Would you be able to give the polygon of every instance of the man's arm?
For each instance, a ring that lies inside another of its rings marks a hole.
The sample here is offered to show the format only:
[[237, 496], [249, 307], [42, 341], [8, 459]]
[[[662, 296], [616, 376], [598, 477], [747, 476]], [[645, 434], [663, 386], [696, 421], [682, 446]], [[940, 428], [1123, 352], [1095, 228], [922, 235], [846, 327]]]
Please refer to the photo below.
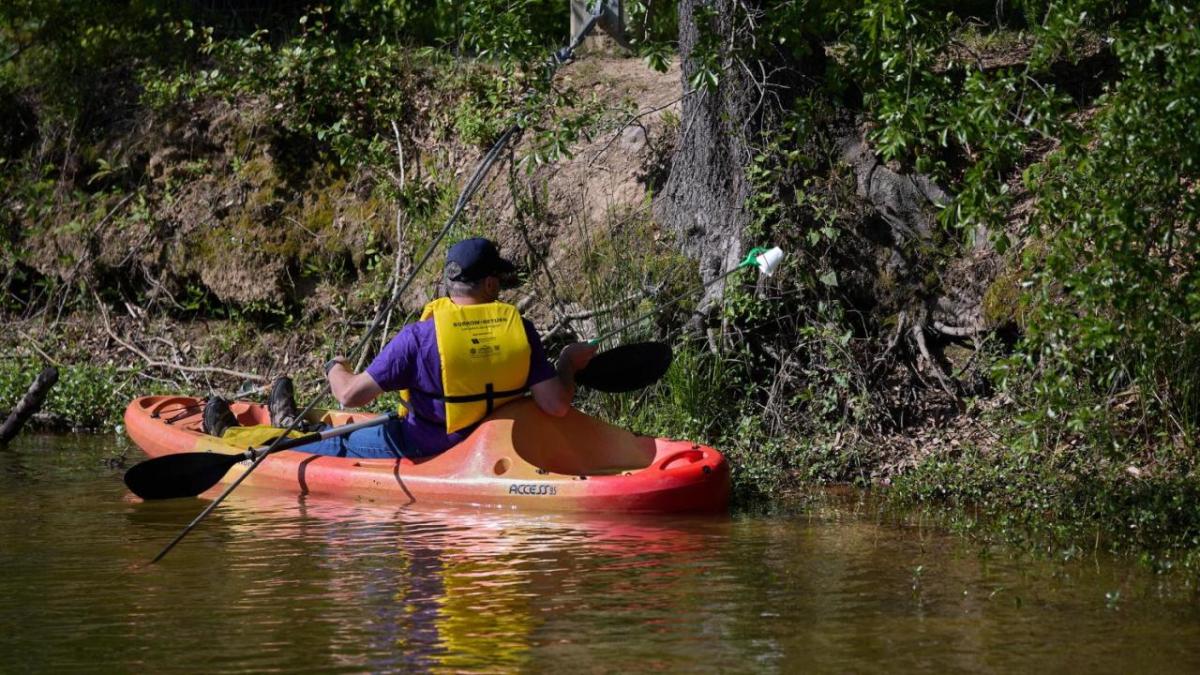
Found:
[[584, 343], [574, 343], [564, 348], [556, 364], [556, 376], [535, 384], [531, 388], [532, 395], [539, 408], [551, 416], [560, 417], [565, 416], [569, 410], [576, 388], [574, 377], [575, 373], [584, 368], [596, 352], [597, 347]]
[[327, 372], [327, 377], [333, 396], [343, 407], [361, 407], [369, 404], [382, 394], [383, 390], [369, 373], [365, 372], [355, 374], [350, 370], [344, 357], [338, 357], [333, 360]]

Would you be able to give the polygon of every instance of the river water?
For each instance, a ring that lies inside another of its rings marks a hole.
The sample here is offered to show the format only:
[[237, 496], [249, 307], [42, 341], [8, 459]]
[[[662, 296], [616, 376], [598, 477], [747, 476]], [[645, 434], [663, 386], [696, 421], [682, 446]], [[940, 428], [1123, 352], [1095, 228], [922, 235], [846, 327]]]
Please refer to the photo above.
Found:
[[145, 563], [207, 503], [200, 499], [143, 504], [128, 494], [108, 459], [127, 451], [133, 463], [141, 454], [117, 436], [25, 436], [0, 456], [0, 672], [341, 671], [631, 672], [932, 672], [959, 671], [1197, 672], [1200, 668], [1200, 599], [1187, 578], [1156, 575], [1136, 564], [1099, 554], [1062, 559], [1032, 558], [992, 546], [989, 550], [938, 530], [882, 517], [860, 499], [829, 497], [789, 515], [610, 519], [490, 510], [420, 509], [239, 490], [159, 565]]

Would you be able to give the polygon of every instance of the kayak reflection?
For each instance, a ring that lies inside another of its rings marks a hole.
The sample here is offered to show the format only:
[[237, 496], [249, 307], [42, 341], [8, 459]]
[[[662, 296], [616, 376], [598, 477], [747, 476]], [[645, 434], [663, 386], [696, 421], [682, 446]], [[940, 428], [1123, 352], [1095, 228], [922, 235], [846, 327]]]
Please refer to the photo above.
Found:
[[[562, 622], [587, 609], [570, 600], [589, 579], [581, 572], [613, 571], [654, 576], [664, 560], [671, 559], [676, 570], [692, 555], [699, 562], [706, 554], [706, 540], [728, 536], [728, 517], [603, 517], [566, 514], [531, 514], [491, 509], [402, 507], [324, 498], [313, 500], [266, 491], [248, 490], [230, 499], [224, 518], [229, 547], [287, 545], [298, 540], [309, 542], [305, 557], [329, 572], [324, 601], [358, 608], [358, 625], [334, 625], [330, 649], [335, 656], [340, 645], [353, 644], [341, 665], [379, 670], [426, 668], [473, 669], [484, 667], [520, 668], [529, 665], [531, 650], [542, 645], [538, 631], [548, 622]], [[362, 662], [364, 645], [371, 661]]]

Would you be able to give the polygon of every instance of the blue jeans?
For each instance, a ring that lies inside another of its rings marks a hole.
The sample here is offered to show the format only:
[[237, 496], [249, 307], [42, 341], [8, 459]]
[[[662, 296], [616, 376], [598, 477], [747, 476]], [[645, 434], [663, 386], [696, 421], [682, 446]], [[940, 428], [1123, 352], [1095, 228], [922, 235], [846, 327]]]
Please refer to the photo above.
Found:
[[[297, 448], [295, 450], [322, 455], [359, 458], [379, 458], [398, 459], [404, 457], [412, 459], [424, 457], [435, 453], [425, 453], [415, 446], [408, 437], [403, 420], [393, 419], [381, 425], [359, 430], [350, 434], [329, 438]], [[326, 426], [322, 430], [330, 428]]]

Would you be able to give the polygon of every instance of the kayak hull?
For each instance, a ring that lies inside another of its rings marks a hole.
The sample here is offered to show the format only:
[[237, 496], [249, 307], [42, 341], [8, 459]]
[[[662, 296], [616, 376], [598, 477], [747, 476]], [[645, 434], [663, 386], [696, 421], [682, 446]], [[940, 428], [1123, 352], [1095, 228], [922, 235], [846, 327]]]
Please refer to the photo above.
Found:
[[[711, 448], [689, 442], [638, 436], [571, 409], [563, 419], [546, 415], [530, 400], [521, 400], [502, 407], [462, 442], [437, 456], [421, 459], [360, 459], [316, 455], [298, 450], [278, 452], [265, 459], [244, 484], [296, 493], [348, 497], [408, 504], [453, 504], [541, 510], [601, 512], [719, 512], [727, 510], [730, 490], [729, 467], [723, 455]], [[181, 396], [154, 396], [135, 399], [124, 412], [127, 434], [151, 457], [187, 452], [239, 453], [246, 450], [200, 432], [202, 408], [200, 399]], [[269, 417], [264, 405], [235, 401], [231, 409], [243, 425], [267, 424]], [[373, 414], [318, 410], [313, 418], [336, 426], [369, 419]], [[222, 480], [228, 484], [249, 468], [248, 461], [235, 465]]]

